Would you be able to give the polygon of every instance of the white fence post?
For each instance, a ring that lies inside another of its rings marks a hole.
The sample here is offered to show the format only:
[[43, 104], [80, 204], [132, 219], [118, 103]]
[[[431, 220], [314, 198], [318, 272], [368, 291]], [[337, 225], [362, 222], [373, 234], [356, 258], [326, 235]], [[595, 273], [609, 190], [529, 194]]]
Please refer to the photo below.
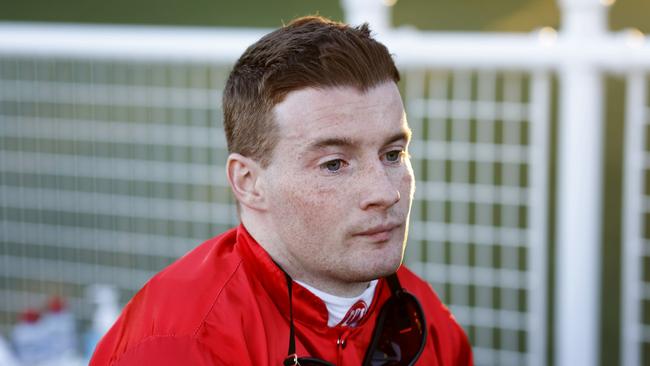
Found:
[[[555, 366], [598, 366], [599, 350], [600, 254], [602, 157], [602, 80], [597, 66], [587, 57], [578, 52], [567, 54], [560, 67], [560, 101], [558, 171], [556, 273]], [[562, 13], [562, 26], [559, 39], [570, 49], [606, 34], [607, 9], [601, 0], [558, 0]]]
[[344, 11], [345, 17], [345, 22], [354, 26], [359, 25], [365, 22], [368, 22], [372, 31], [377, 33], [383, 35], [391, 28], [391, 4], [395, 3], [388, 0], [341, 0], [341, 5]]

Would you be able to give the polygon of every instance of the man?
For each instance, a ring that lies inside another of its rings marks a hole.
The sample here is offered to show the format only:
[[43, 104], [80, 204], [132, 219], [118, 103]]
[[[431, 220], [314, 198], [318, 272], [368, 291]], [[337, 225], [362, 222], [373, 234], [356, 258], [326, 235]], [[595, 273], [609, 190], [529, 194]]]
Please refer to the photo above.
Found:
[[319, 17], [302, 17], [262, 38], [241, 56], [228, 79], [223, 98], [224, 122], [230, 155], [227, 164], [227, 177], [239, 206], [242, 225], [206, 242], [152, 278], [129, 303], [116, 323], [99, 344], [90, 365], [441, 365], [471, 365], [473, 356], [465, 334], [428, 285], [402, 265], [415, 181], [407, 152], [410, 134], [397, 85], [400, 76], [386, 47], [371, 38], [367, 25], [354, 28]]

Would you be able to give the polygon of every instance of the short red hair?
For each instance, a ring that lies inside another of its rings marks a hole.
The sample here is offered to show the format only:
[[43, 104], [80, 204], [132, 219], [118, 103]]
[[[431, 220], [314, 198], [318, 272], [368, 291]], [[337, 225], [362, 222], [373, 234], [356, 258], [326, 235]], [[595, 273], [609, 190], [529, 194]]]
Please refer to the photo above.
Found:
[[273, 150], [279, 138], [276, 124], [271, 113], [273, 107], [280, 102], [292, 91], [310, 87], [317, 88], [352, 86], [363, 92], [386, 81], [398, 82], [400, 77], [391, 55], [385, 46], [373, 39], [367, 23], [357, 27], [353, 27], [318, 16], [306, 16], [294, 20], [289, 24], [266, 35], [248, 48], [236, 63], [227, 81], [223, 95], [224, 127], [229, 150], [254, 159], [265, 167], [270, 162]]

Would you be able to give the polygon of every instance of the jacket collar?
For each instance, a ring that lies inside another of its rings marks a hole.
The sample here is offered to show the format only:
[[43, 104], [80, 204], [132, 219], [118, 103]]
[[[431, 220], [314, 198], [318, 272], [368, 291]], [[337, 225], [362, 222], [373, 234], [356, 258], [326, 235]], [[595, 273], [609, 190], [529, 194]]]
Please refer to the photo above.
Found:
[[[243, 260], [243, 265], [247, 268], [247, 273], [255, 275], [250, 281], [256, 281], [260, 284], [283, 315], [288, 319], [289, 315], [289, 297], [285, 274], [272, 259], [265, 249], [258, 244], [241, 223], [237, 229], [237, 239], [236, 246]], [[292, 285], [292, 297], [294, 321], [317, 327], [327, 327], [328, 317], [328, 311], [324, 302], [310, 291], [294, 281]], [[390, 295], [390, 291], [382, 277], [377, 285], [371, 306], [366, 314], [357, 327], [361, 326], [375, 316], [377, 307], [384, 303]]]

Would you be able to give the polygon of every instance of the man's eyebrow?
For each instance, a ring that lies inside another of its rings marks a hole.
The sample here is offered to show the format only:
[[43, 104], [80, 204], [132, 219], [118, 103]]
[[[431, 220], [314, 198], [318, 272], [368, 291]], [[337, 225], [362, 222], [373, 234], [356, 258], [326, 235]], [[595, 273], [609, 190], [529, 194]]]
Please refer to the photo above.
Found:
[[407, 142], [409, 142], [411, 138], [412, 132], [409, 128], [407, 128], [395, 134], [390, 137], [385, 141], [384, 145], [388, 145], [395, 142], [403, 140]]
[[317, 150], [332, 146], [348, 147], [352, 147], [356, 144], [354, 140], [350, 138], [346, 137], [329, 137], [331, 138], [326, 138], [318, 140], [314, 142], [309, 145], [308, 150]]
[[[358, 142], [348, 137], [330, 137], [315, 141], [308, 146], [308, 150], [318, 150], [333, 146], [350, 148], [358, 145]], [[410, 141], [411, 135], [411, 129], [405, 129], [393, 135], [386, 139], [384, 145], [388, 145], [395, 142], [403, 140], [407, 142]]]

